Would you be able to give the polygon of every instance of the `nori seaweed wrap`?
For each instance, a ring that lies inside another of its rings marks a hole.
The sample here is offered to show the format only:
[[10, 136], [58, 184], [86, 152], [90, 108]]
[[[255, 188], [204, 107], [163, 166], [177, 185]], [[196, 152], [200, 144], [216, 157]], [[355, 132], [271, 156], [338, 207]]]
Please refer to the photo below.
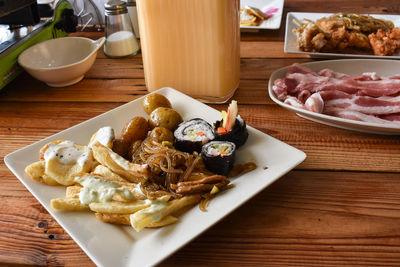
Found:
[[212, 127], [209, 123], [204, 120], [199, 118], [196, 118], [188, 121], [182, 122], [174, 132], [175, 139], [174, 144], [175, 148], [182, 151], [191, 153], [196, 151], [200, 154], [202, 146], [215, 138]]
[[212, 141], [204, 145], [201, 152], [202, 158], [206, 168], [213, 173], [227, 176], [233, 167], [234, 166], [235, 156], [236, 147], [234, 143], [226, 141]]
[[214, 131], [215, 139], [213, 140], [224, 141], [229, 141], [235, 143], [236, 147], [238, 148], [244, 144], [247, 140], [249, 135], [246, 126], [246, 122], [239, 116], [237, 116], [235, 120], [235, 124], [231, 130], [227, 132], [222, 134], [218, 133], [218, 128], [223, 126], [222, 125], [223, 121], [221, 120], [214, 123]]

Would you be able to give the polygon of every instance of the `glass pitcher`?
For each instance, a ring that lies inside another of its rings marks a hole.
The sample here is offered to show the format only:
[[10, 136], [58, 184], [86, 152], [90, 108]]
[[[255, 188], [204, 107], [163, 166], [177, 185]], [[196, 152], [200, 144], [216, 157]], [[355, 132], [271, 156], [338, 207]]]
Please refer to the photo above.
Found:
[[205, 102], [222, 103], [228, 100], [233, 94], [239, 85], [240, 65], [240, 39], [239, 0], [136, 0], [137, 4], [143, 61], [146, 81], [146, 85], [149, 91], [153, 91], [163, 87], [171, 87]]

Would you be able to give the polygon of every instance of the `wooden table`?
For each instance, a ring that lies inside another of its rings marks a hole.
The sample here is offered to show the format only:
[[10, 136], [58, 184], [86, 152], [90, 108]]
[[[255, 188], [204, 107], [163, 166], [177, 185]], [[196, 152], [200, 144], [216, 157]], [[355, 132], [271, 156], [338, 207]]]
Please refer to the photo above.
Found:
[[[395, 0], [356, 0], [350, 1], [286, 0], [281, 30], [250, 33], [242, 33], [241, 54], [241, 78], [240, 87], [233, 97], [239, 101], [241, 114], [251, 126], [304, 151], [308, 158], [295, 169], [280, 179], [226, 218], [163, 262], [161, 266], [228, 265], [335, 266], [353, 265], [376, 266], [400, 266], [400, 136], [385, 136], [353, 132], [322, 125], [303, 119], [273, 103], [267, 95], [267, 84], [270, 74], [276, 69], [297, 62], [312, 61], [307, 57], [283, 53], [283, 44], [286, 14], [290, 11], [307, 12], [347, 12], [399, 14], [400, 4]], [[0, 92], [0, 158], [9, 153], [130, 101], [147, 93], [145, 85], [141, 56], [124, 59], [107, 59], [101, 51], [94, 65], [82, 82], [68, 88], [51, 88], [24, 74]], [[7, 168], [2, 160], [0, 164], [0, 265], [48, 265], [89, 266], [94, 264]], [[98, 38], [103, 33], [77, 33], [92, 38]], [[226, 105], [210, 105], [221, 110]]]

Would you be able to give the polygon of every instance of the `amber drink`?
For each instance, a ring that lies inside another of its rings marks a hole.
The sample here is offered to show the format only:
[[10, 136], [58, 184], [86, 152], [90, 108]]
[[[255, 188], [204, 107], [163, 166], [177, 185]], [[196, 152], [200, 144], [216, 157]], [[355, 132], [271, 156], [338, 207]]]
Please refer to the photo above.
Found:
[[240, 48], [239, 0], [137, 0], [138, 15], [144, 68], [145, 73], [146, 85], [149, 91], [153, 91], [163, 87], [171, 87], [191, 96], [206, 102], [224, 102], [231, 97], [239, 85], [240, 65]]

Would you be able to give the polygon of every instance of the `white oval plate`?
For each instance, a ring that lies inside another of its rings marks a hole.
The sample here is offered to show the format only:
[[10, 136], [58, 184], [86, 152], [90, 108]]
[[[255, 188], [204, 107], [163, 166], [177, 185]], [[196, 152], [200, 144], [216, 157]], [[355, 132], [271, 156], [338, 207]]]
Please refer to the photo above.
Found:
[[[340, 128], [345, 129], [368, 133], [394, 135], [400, 134], [400, 126], [393, 125], [384, 125], [376, 123], [370, 123], [341, 118], [313, 112], [299, 108], [297, 108], [282, 102], [276, 98], [272, 90], [273, 83], [276, 79], [285, 77], [287, 71], [290, 66], [288, 66], [277, 70], [272, 74], [269, 80], [269, 87], [268, 89], [270, 98], [279, 105], [287, 109], [295, 112], [298, 116], [320, 123]], [[344, 73], [350, 75], [358, 75], [367, 72], [375, 72], [381, 76], [390, 76], [400, 73], [400, 62], [391, 60], [361, 59], [345, 59], [341, 60], [332, 60], [312, 62], [301, 64], [315, 71], [328, 68], [334, 71]]]

